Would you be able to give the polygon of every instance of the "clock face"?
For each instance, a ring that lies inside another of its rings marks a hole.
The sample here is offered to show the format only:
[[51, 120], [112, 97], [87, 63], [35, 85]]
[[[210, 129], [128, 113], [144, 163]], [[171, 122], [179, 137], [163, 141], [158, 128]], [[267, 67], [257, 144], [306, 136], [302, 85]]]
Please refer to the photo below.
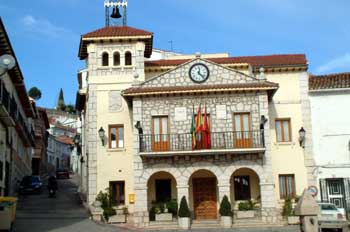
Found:
[[192, 80], [197, 83], [201, 83], [207, 80], [209, 76], [209, 70], [207, 66], [203, 64], [199, 63], [192, 65], [189, 71], [189, 75], [191, 79]]

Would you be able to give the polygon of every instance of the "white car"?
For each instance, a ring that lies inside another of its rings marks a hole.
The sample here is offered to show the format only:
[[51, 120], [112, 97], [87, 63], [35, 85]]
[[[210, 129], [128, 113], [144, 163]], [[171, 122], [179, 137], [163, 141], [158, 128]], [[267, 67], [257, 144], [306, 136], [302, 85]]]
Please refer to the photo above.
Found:
[[330, 203], [318, 203], [320, 207], [320, 213], [318, 216], [318, 220], [321, 222], [330, 222], [334, 223], [341, 222], [339, 223], [346, 222], [346, 218], [345, 216], [334, 204]]

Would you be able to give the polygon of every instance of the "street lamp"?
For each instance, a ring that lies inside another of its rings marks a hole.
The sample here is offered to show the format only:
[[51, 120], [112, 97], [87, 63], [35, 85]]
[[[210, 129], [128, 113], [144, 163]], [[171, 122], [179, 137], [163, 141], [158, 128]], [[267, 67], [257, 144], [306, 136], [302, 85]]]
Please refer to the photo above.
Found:
[[304, 148], [305, 146], [305, 136], [306, 132], [304, 128], [302, 126], [301, 129], [299, 131], [299, 145]]
[[15, 58], [11, 55], [6, 54], [1, 56], [0, 57], [0, 72], [1, 72], [0, 76], [1, 76], [7, 72], [9, 70], [13, 69], [15, 67], [16, 63], [16, 62]]
[[98, 132], [100, 138], [102, 143], [102, 146], [104, 146], [104, 141], [105, 143], [104, 139], [105, 141], [105, 132], [103, 128], [104, 127], [101, 127]]

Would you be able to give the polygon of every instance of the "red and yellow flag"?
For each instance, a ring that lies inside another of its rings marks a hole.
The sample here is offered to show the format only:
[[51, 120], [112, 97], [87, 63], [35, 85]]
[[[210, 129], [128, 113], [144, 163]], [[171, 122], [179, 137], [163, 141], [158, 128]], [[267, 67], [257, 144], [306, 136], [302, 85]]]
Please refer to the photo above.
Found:
[[205, 105], [204, 117], [202, 130], [203, 138], [203, 148], [208, 149], [212, 148], [211, 147], [211, 144], [210, 129], [206, 107]]

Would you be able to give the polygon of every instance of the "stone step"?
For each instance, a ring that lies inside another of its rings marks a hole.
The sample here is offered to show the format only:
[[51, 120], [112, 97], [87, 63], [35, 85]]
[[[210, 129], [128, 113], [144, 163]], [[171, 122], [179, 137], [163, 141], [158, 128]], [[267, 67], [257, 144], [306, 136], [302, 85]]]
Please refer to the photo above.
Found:
[[219, 228], [220, 226], [220, 221], [218, 220], [193, 220], [191, 224], [191, 228], [195, 229], [210, 228]]
[[214, 219], [209, 219], [207, 220], [192, 220], [191, 224], [192, 223], [193, 224], [216, 224], [220, 223], [220, 220]]
[[178, 223], [177, 221], [167, 222], [159, 222], [151, 221], [146, 229], [149, 230], [155, 231], [160, 230], [164, 230], [165, 227], [167, 230], [171, 230], [174, 229], [174, 230], [178, 229]]

